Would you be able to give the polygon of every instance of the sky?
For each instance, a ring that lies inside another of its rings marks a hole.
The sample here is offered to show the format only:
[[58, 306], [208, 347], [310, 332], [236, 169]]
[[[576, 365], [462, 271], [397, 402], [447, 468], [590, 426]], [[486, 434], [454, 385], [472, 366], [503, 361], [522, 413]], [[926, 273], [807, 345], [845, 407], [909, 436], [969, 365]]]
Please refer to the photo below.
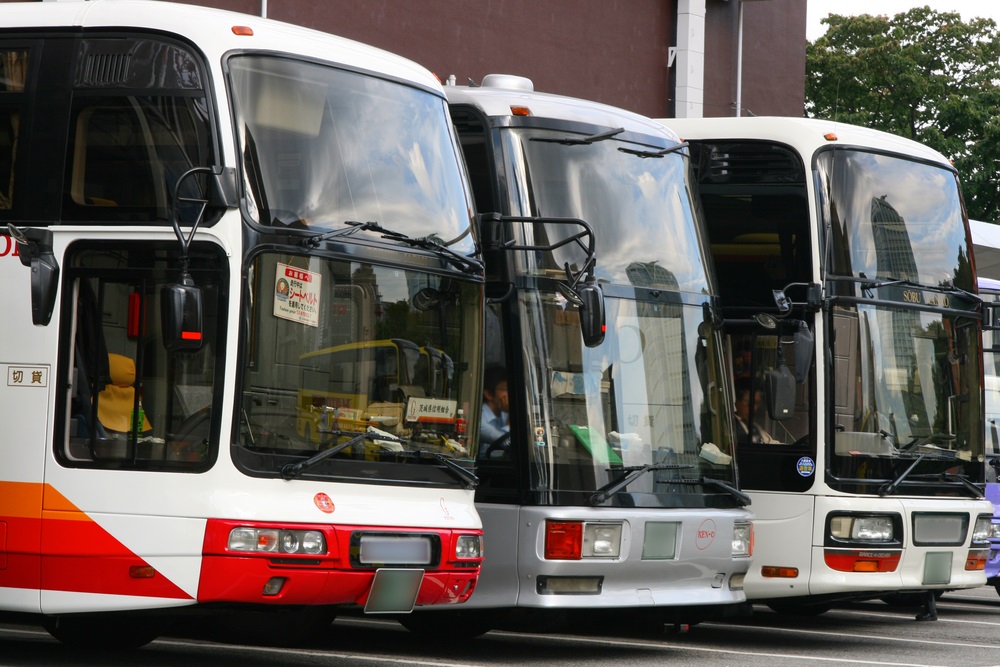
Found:
[[995, 0], [807, 0], [807, 40], [813, 41], [822, 35], [827, 27], [819, 22], [830, 13], [847, 16], [866, 14], [892, 16], [915, 7], [928, 6], [937, 11], [957, 11], [965, 22], [976, 17], [991, 18], [1000, 26], [1000, 3]]

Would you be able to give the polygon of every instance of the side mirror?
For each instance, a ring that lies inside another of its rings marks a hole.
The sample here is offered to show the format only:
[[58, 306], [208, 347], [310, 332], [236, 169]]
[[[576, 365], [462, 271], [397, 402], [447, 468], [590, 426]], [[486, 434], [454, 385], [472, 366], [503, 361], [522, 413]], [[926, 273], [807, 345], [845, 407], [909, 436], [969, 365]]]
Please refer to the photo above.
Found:
[[604, 341], [606, 332], [606, 323], [605, 304], [602, 289], [596, 281], [588, 281], [577, 288], [576, 293], [580, 300], [579, 308], [581, 323], [581, 330], [584, 343], [587, 347], [596, 347]]
[[190, 277], [185, 274], [179, 283], [165, 285], [161, 290], [161, 324], [164, 346], [169, 352], [184, 351], [195, 351], [201, 348], [203, 340], [203, 321], [202, 292], [193, 282]]
[[53, 240], [52, 232], [45, 228], [29, 227], [19, 228], [12, 224], [8, 224], [8, 233], [18, 244], [18, 253], [22, 264], [31, 270], [30, 282], [32, 317], [33, 324], [37, 326], [46, 326], [50, 322], [57, 294], [60, 269], [53, 251]]
[[767, 372], [765, 378], [765, 392], [768, 414], [771, 419], [777, 421], [784, 421], [794, 416], [794, 412], [796, 393], [796, 387], [795, 378], [791, 373], [787, 366], [782, 363], [779, 367]]

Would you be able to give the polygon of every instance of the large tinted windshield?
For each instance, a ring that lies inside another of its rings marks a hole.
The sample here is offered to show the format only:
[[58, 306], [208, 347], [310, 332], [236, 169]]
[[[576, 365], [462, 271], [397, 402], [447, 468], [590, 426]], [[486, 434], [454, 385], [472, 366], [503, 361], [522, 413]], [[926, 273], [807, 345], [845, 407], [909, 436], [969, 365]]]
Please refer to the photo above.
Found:
[[705, 503], [705, 499], [692, 495], [697, 488], [671, 486], [671, 480], [710, 477], [734, 483], [734, 467], [730, 459], [728, 416], [720, 386], [721, 368], [717, 335], [701, 307], [676, 300], [654, 303], [607, 297], [607, 335], [600, 347], [583, 347], [573, 312], [558, 293], [524, 292], [520, 304], [529, 409], [535, 420], [528, 440], [537, 444], [531, 448], [532, 487], [542, 500], [553, 501], [559, 493], [591, 492], [621, 476], [623, 468], [665, 463], [679, 467], [653, 471], [629, 485], [627, 491], [634, 494], [661, 494], [659, 504]]
[[410, 269], [390, 268], [365, 263], [265, 252], [251, 266], [250, 336], [245, 357], [239, 431], [239, 461], [256, 472], [275, 473], [282, 465], [344, 443], [363, 433], [372, 434], [308, 470], [310, 474], [382, 479], [412, 475], [413, 464], [388, 471], [373, 463], [413, 463], [412, 452], [425, 449], [459, 459], [474, 459], [474, 442], [467, 439], [462, 419], [477, 409], [480, 389], [472, 380], [478, 377], [482, 307], [479, 284], [461, 282]]
[[[831, 471], [842, 479], [891, 480], [917, 456], [923, 454], [925, 459], [914, 473], [929, 473], [952, 470], [968, 473], [974, 479], [981, 479], [983, 446], [983, 408], [979, 377], [980, 352], [978, 328], [974, 319], [888, 306], [861, 305], [833, 308], [834, 344], [834, 385], [830, 394], [835, 398]], [[920, 479], [911, 473], [908, 478]]]
[[973, 291], [972, 276], [969, 266], [970, 251], [963, 221], [959, 189], [954, 173], [944, 168], [886, 155], [850, 150], [837, 150], [822, 154], [816, 163], [821, 184], [821, 195], [826, 201], [833, 231], [832, 270], [839, 275], [885, 279], [905, 279], [925, 285], [939, 285], [952, 282], [963, 289]]
[[[519, 129], [504, 133], [508, 145], [506, 154], [513, 157], [509, 169], [522, 175], [511, 180], [517, 190], [511, 195], [520, 199], [520, 210], [537, 216], [582, 218], [599, 231], [596, 278], [614, 283], [705, 293], [713, 292], [710, 285], [701, 231], [694, 215], [688, 180], [687, 158], [678, 152], [656, 157], [643, 156], [625, 150], [652, 154], [658, 149], [618, 140], [614, 138], [587, 144], [567, 145], [557, 142], [571, 134], [551, 130]], [[556, 253], [553, 264], [558, 267], [579, 258]], [[523, 256], [521, 261], [532, 262], [532, 256]], [[538, 269], [529, 263], [523, 270]]]
[[319, 230], [343, 227], [344, 221], [375, 222], [411, 238], [433, 236], [457, 252], [468, 253], [474, 245], [470, 236], [471, 206], [461, 173], [460, 160], [443, 99], [425, 91], [366, 75], [284, 58], [242, 55], [229, 60], [235, 103], [240, 147], [244, 160], [249, 213], [259, 224], [290, 226]]

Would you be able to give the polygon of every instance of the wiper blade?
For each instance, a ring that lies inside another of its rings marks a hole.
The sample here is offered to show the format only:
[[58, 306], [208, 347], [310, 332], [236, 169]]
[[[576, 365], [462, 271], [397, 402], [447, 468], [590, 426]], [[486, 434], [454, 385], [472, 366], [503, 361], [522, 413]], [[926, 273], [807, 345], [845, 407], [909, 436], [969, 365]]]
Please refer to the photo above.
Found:
[[473, 489], [477, 487], [479, 483], [479, 478], [474, 473], [455, 462], [451, 457], [442, 453], [422, 449], [411, 453], [419, 459], [428, 460], [432, 459], [437, 461], [444, 465], [445, 469], [462, 482], [465, 489]]
[[638, 156], [642, 158], [660, 158], [673, 153], [680, 151], [689, 146], [689, 143], [685, 141], [663, 149], [658, 151], [648, 151], [623, 147], [616, 149], [621, 152]]
[[934, 433], [929, 435], [915, 438], [910, 442], [900, 447], [900, 451], [914, 450], [918, 448], [929, 444], [936, 440], [948, 441], [952, 441], [956, 439], [958, 435], [943, 433]]
[[457, 253], [446, 247], [437, 239], [431, 236], [412, 238], [404, 234], [386, 228], [376, 221], [359, 222], [355, 221], [344, 221], [350, 227], [330, 231], [305, 238], [301, 244], [305, 246], [315, 248], [325, 241], [335, 237], [351, 235], [359, 231], [373, 231], [381, 234], [382, 238], [386, 238], [431, 251], [452, 265], [467, 273], [482, 273], [484, 269], [483, 264], [478, 260]]
[[591, 505], [599, 505], [640, 477], [651, 471], [660, 470], [693, 468], [693, 464], [677, 464], [655, 463], [641, 466], [624, 468], [620, 470], [626, 474], [597, 489], [588, 499]]
[[918, 479], [932, 481], [938, 481], [943, 483], [958, 482], [977, 499], [984, 497], [984, 489], [980, 487], [973, 482], [965, 475], [953, 473], [944, 472], [937, 473], [910, 475], [908, 479]]
[[699, 482], [704, 486], [712, 486], [721, 490], [731, 495], [743, 506], [747, 506], [751, 505], [751, 498], [746, 494], [732, 486], [720, 480], [703, 476], [700, 480], [694, 480]]
[[594, 143], [612, 138], [624, 132], [624, 127], [619, 127], [608, 131], [583, 137], [566, 137], [560, 138], [532, 137], [530, 141], [544, 142], [549, 143], [557, 143], [563, 145], [589, 145]]

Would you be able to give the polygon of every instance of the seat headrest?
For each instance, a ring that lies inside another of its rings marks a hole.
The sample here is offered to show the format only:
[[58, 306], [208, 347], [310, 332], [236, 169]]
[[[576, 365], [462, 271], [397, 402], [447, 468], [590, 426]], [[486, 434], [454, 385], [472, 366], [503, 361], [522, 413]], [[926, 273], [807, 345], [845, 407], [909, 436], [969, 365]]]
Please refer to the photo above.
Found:
[[121, 387], [130, 386], [134, 384], [136, 377], [136, 372], [135, 363], [131, 358], [121, 355], [113, 353], [109, 353], [109, 373], [111, 380], [111, 384]]

